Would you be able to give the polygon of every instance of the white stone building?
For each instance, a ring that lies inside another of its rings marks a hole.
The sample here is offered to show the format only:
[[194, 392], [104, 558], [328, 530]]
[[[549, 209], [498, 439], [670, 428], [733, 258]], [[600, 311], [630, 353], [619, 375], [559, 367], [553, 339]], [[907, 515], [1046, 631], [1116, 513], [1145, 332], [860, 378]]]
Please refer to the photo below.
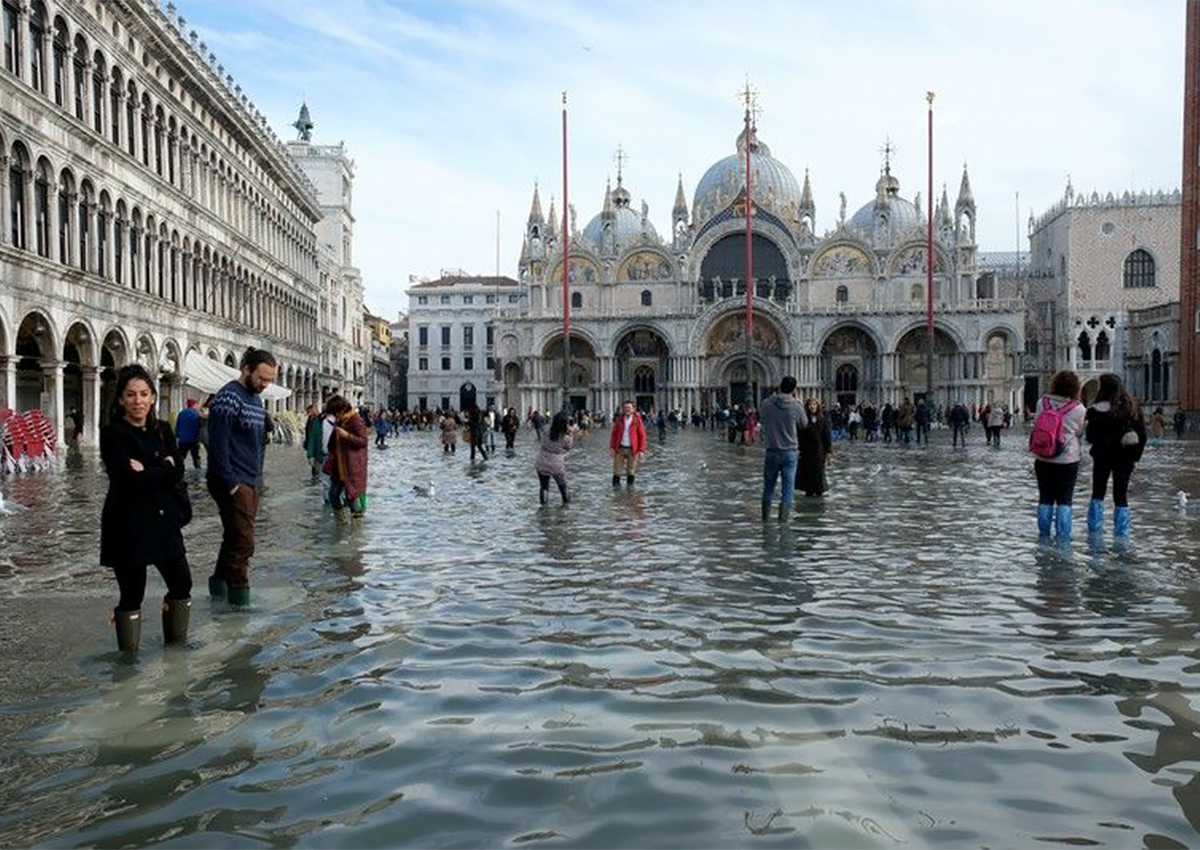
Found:
[[445, 275], [437, 279], [418, 283], [407, 290], [409, 301], [408, 325], [409, 347], [407, 392], [409, 408], [430, 409], [460, 408], [460, 391], [469, 386], [475, 389], [477, 403], [482, 407], [498, 401], [495, 379], [494, 321], [500, 307], [518, 311], [521, 297], [518, 282], [508, 277]]
[[[1053, 368], [1074, 368], [1085, 383], [1085, 397], [1090, 397], [1101, 374], [1115, 371], [1143, 400], [1167, 403], [1177, 398], [1175, 371], [1177, 348], [1174, 337], [1157, 326], [1163, 317], [1147, 309], [1164, 307], [1179, 300], [1179, 243], [1181, 207], [1179, 191], [1171, 193], [1076, 194], [1069, 181], [1062, 200], [1029, 224], [1032, 271], [1038, 282], [1027, 295], [1030, 307], [1029, 333], [1053, 351]], [[1157, 350], [1157, 379], [1143, 380]], [[1135, 326], [1130, 317], [1134, 311], [1144, 311]]]
[[[671, 234], [662, 238], [650, 221], [646, 203], [637, 210], [619, 172], [616, 188], [605, 188], [600, 211], [579, 231], [570, 213], [572, 344], [569, 396], [572, 405], [611, 412], [622, 398], [633, 398], [640, 407], [705, 408], [738, 401], [747, 395], [743, 315], [745, 299], [745, 131], [733, 152], [710, 167], [696, 187], [690, 208], [680, 179], [673, 208]], [[847, 402], [893, 402], [923, 394], [926, 387], [926, 225], [919, 198], [905, 199], [886, 161], [872, 196], [848, 217], [844, 199], [834, 227], [819, 236], [808, 173], [802, 185], [756, 136], [751, 142], [754, 177], [753, 249], [755, 288], [752, 393], [757, 397], [787, 374], [796, 376], [804, 393]], [[951, 205], [944, 186], [935, 216], [935, 402], [1018, 402], [1024, 304], [979, 291], [974, 199], [965, 168], [956, 202]], [[497, 333], [505, 405], [555, 408], [562, 401], [562, 227], [553, 209], [545, 218], [536, 189], [519, 261], [520, 291], [528, 296], [519, 310], [504, 309]]]
[[163, 414], [183, 404], [186, 354], [191, 350], [232, 365], [249, 344], [272, 348], [280, 364], [280, 382], [296, 392], [287, 405], [296, 408], [317, 397], [319, 292], [316, 226], [323, 216], [313, 188], [258, 111], [181, 17], [148, 0], [113, 0], [103, 3], [41, 0], [3, 0], [4, 65], [0, 81], [0, 406], [46, 409], [62, 434], [64, 413], [77, 406], [85, 414], [85, 441], [95, 443], [117, 367], [138, 359], [160, 376]]

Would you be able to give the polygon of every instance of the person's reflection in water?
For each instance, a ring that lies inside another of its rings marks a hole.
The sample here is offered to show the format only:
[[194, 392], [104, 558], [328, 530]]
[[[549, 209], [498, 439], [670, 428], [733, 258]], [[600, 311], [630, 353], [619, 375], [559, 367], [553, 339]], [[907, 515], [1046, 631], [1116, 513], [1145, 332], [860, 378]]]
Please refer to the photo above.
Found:
[[1030, 601], [1026, 606], [1042, 617], [1041, 628], [1049, 633], [1048, 638], [1055, 640], [1068, 640], [1072, 638], [1074, 629], [1072, 617], [1079, 607], [1080, 601], [1075, 564], [1071, 552], [1055, 546], [1049, 542], [1038, 542], [1035, 551], [1035, 562], [1037, 566], [1036, 599]]

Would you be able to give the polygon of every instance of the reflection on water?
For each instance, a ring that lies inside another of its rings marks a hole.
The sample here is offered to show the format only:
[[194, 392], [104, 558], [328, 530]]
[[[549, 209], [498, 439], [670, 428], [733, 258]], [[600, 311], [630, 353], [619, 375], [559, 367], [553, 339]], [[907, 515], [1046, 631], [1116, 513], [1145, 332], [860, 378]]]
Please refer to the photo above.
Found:
[[[3, 481], [5, 498], [30, 506], [19, 518], [0, 518], [0, 682], [0, 844], [133, 844], [486, 845], [551, 842], [585, 846], [889, 845], [1196, 844], [1200, 813], [1200, 716], [1195, 709], [1200, 521], [1173, 508], [1175, 490], [1200, 491], [1200, 444], [1152, 449], [1134, 479], [1135, 536], [1125, 547], [1081, 535], [1070, 548], [1034, 540], [1032, 467], [1013, 440], [1001, 451], [856, 445], [835, 455], [827, 497], [801, 501], [790, 525], [758, 522], [759, 451], [688, 432], [654, 445], [634, 490], [611, 488], [603, 434], [570, 458], [573, 505], [539, 508], [527, 435], [514, 455], [477, 463], [442, 455], [431, 435], [407, 435], [372, 457], [372, 503], [362, 528], [341, 528], [321, 512], [298, 451], [272, 449], [250, 616], [197, 600], [191, 649], [163, 652], [154, 617], [147, 617], [141, 660], [129, 665], [112, 653], [106, 618], [114, 587], [95, 563], [103, 479], [92, 457], [74, 457], [69, 474]], [[197, 520], [186, 532], [197, 575], [203, 578], [220, 529], [196, 479]], [[411, 493], [413, 481], [438, 481], [433, 500]]]

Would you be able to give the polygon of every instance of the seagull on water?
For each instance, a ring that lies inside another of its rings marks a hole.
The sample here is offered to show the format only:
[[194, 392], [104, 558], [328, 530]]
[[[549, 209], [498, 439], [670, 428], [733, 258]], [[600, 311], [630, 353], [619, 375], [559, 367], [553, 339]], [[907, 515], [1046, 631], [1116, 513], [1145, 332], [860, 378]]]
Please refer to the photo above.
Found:
[[430, 478], [425, 485], [418, 484], [414, 485], [412, 489], [417, 495], [424, 497], [432, 497], [435, 492], [434, 482]]
[[1185, 491], [1181, 490], [1176, 493], [1176, 505], [1179, 510], [1186, 511], [1189, 500], [1188, 494]]

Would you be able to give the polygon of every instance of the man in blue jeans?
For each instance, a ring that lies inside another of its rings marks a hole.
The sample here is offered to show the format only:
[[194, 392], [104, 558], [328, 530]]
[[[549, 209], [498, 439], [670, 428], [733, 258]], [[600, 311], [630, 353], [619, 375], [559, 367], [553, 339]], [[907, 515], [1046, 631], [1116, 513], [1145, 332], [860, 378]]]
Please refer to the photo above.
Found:
[[791, 376], [785, 376], [780, 383], [779, 391], [763, 402], [759, 410], [761, 436], [765, 450], [763, 474], [762, 521], [768, 521], [777, 477], [783, 475], [781, 502], [779, 518], [781, 522], [788, 520], [792, 507], [798, 456], [798, 430], [807, 426], [808, 422], [803, 405], [796, 395], [797, 380]]

